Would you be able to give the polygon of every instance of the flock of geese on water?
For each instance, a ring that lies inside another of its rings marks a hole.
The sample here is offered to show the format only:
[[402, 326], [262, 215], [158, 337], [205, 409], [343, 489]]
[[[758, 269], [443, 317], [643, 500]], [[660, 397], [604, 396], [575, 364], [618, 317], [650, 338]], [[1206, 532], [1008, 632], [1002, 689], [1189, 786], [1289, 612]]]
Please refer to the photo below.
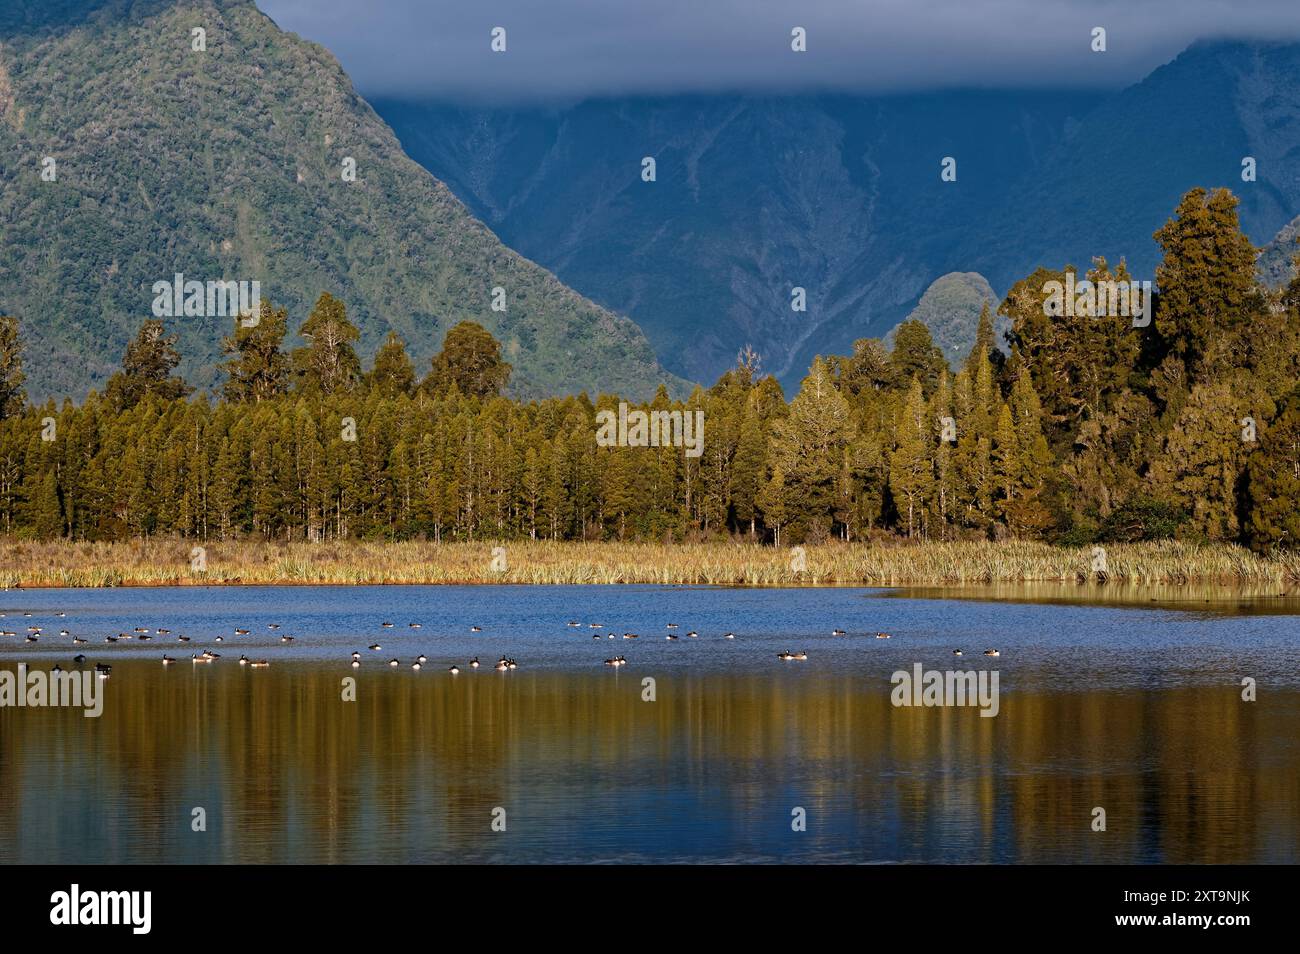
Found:
[[[132, 632], [105, 637], [105, 643], [112, 644], [132, 640], [143, 642], [171, 635], [171, 629], [136, 626]], [[220, 659], [221, 654], [209, 650], [191, 654], [191, 661], [193, 665], [210, 664]], [[253, 660], [241, 654], [238, 665], [254, 669], [269, 669], [270, 661], [263, 659]], [[606, 630], [603, 623], [588, 623], [588, 628], [602, 631], [593, 633], [592, 639], [617, 639], [616, 633]], [[783, 651], [776, 655], [781, 661], [806, 661], [809, 653], [801, 649], [797, 652]], [[497, 671], [512, 671], [519, 667], [513, 658], [502, 656], [493, 667]], [[37, 643], [43, 631], [43, 626], [28, 626], [25, 643]], [[627, 665], [627, 659], [620, 655], [605, 659], [604, 666], [617, 668]], [[73, 645], [85, 645], [88, 640], [73, 635], [67, 628], [59, 630], [59, 637], [71, 637]], [[678, 623], [667, 623], [665, 639], [672, 641], [678, 640]], [[97, 663], [94, 668], [100, 678], [108, 678], [112, 670], [111, 664]], [[427, 655], [419, 654], [409, 666], [414, 671], [420, 671], [428, 661]], [[354, 651], [351, 655], [351, 668], [361, 667], [362, 653]], [[252, 630], [245, 628], [234, 628], [234, 636], [249, 637]], [[285, 634], [279, 637], [282, 644], [289, 645], [295, 642], [295, 636]], [[164, 653], [161, 664], [168, 666], [175, 664], [177, 660]], [[830, 634], [834, 637], [848, 637], [848, 631], [836, 628]], [[476, 655], [467, 665], [476, 671], [482, 665]], [[394, 657], [387, 662], [390, 668], [399, 668], [403, 663]], [[77, 654], [73, 661], [79, 666], [86, 662], [85, 654]], [[16, 637], [17, 631], [0, 629], [0, 636]], [[993, 657], [1001, 655], [997, 649], [985, 649], [983, 655]], [[461, 674], [460, 666], [453, 664], [447, 671], [453, 675]], [[375, 643], [367, 647], [372, 652], [382, 652], [382, 644]], [[638, 639], [640, 634], [624, 632], [622, 639]], [[178, 633], [177, 642], [188, 643], [191, 637]], [[688, 639], [700, 638], [698, 632], [691, 630], [685, 634]], [[878, 631], [874, 638], [889, 639], [891, 634]], [[413, 630], [421, 629], [421, 623], [412, 622], [407, 625]], [[722, 638], [731, 640], [737, 638], [733, 632], [726, 632]], [[482, 626], [470, 626], [471, 633], [482, 633]], [[580, 628], [582, 623], [570, 620], [567, 627]], [[268, 624], [268, 629], [274, 632], [281, 628], [280, 624]], [[963, 649], [953, 649], [953, 656], [963, 656]], [[382, 628], [393, 628], [393, 622], [382, 622]], [[61, 667], [56, 664], [51, 671], [62, 672]], [[214, 640], [219, 643], [225, 640], [220, 634]], [[59, 611], [56, 616], [62, 619], [67, 614]], [[29, 618], [33, 615], [27, 611], [23, 616]], [[0, 619], [5, 618], [6, 613], [0, 613]]]

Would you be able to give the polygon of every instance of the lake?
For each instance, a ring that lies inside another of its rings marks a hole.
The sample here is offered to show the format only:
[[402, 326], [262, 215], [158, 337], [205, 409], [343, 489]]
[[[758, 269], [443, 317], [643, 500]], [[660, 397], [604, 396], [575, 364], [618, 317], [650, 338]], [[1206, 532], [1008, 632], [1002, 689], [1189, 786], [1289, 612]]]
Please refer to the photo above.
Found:
[[[74, 653], [112, 666], [99, 719], [65, 708], [0, 708], [0, 861], [33, 863], [240, 862], [899, 862], [1296, 863], [1300, 850], [1300, 606], [1276, 595], [1176, 590], [1081, 602], [1078, 590], [729, 589], [654, 586], [516, 587], [241, 587], [0, 591], [0, 668], [74, 669]], [[973, 706], [894, 706], [891, 675], [921, 668], [998, 673], [999, 705], [993, 718]], [[171, 630], [148, 641], [104, 639], [138, 627]], [[1242, 701], [1242, 679], [1256, 680], [1257, 700]], [[212, 664], [190, 662], [205, 649], [222, 655]], [[241, 655], [271, 663], [258, 670], [237, 664]], [[1093, 831], [1095, 808], [1105, 810], [1105, 831]], [[193, 831], [196, 807], [203, 810], [206, 830]], [[355, 701], [345, 701], [346, 679], [355, 679]], [[494, 671], [503, 655], [519, 668]]]

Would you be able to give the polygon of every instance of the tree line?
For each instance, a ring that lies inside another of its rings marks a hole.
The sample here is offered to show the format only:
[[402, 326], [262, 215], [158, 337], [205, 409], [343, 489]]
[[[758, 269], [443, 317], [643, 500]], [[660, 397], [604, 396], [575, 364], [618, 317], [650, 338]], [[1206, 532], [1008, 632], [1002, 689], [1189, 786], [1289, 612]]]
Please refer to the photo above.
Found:
[[[323, 293], [298, 331], [305, 345], [285, 351], [288, 314], [263, 301], [256, 324], [239, 321], [224, 342], [226, 380], [220, 397], [197, 396], [174, 372], [181, 358], [161, 321], [147, 320], [126, 350], [121, 370], [81, 404], [25, 401], [17, 321], [0, 317], [0, 532], [30, 537], [109, 540], [149, 534], [212, 538], [697, 539], [730, 535], [781, 543], [894, 536], [920, 540], [1036, 538], [1068, 543], [1169, 538], [1243, 542], [1261, 550], [1293, 546], [1300, 537], [1300, 278], [1275, 291], [1258, 281], [1255, 249], [1239, 228], [1235, 199], [1228, 191], [1193, 189], [1155, 236], [1163, 251], [1151, 324], [1137, 328], [1128, 316], [1094, 316], [1044, 308], [1048, 286], [1075, 269], [1039, 269], [1013, 286], [997, 310], [1011, 320], [1005, 349], [995, 342], [990, 310], [981, 313], [975, 345], [960, 369], [952, 370], [920, 321], [901, 324], [891, 350], [875, 338], [856, 341], [851, 355], [818, 357], [791, 402], [749, 348], [713, 386], [674, 401], [663, 387], [642, 410], [704, 410], [704, 451], [697, 459], [674, 447], [600, 447], [596, 441], [596, 412], [618, 408], [617, 395], [581, 395], [522, 402], [503, 396], [511, 370], [492, 334], [471, 321], [454, 326], [425, 374], [417, 374], [398, 335], [390, 333], [365, 372], [353, 347], [359, 336], [341, 300]], [[1125, 266], [1095, 259], [1085, 277], [1094, 282], [1132, 280]]]

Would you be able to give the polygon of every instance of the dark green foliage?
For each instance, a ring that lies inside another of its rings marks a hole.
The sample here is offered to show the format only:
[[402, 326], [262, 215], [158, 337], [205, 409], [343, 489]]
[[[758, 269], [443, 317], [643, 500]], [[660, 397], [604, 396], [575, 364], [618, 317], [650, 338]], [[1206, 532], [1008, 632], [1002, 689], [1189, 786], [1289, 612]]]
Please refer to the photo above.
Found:
[[180, 364], [181, 358], [175, 346], [179, 336], [166, 334], [162, 320], [148, 318], [142, 325], [136, 337], [128, 346], [123, 359], [122, 370], [110, 377], [105, 390], [105, 397], [116, 410], [129, 410], [149, 395], [165, 401], [187, 396], [194, 390], [180, 378], [170, 373]]
[[1104, 542], [1133, 542], [1174, 538], [1187, 516], [1182, 510], [1167, 502], [1144, 497], [1125, 504], [1111, 512], [1101, 523], [1095, 534], [1095, 539]]
[[22, 368], [21, 352], [18, 335], [18, 323], [15, 318], [0, 315], [0, 420], [21, 410], [26, 398], [23, 385], [25, 378]]
[[[19, 0], [26, 13], [9, 19], [10, 0], [0, 5], [0, 182], [0, 310], [20, 317], [26, 348], [27, 391], [37, 400], [101, 389], [153, 300], [152, 286], [181, 272], [187, 281], [260, 281], [262, 294], [301, 318], [324, 287], [346, 298], [356, 353], [368, 359], [392, 329], [401, 334], [422, 367], [438, 349], [445, 331], [458, 320], [475, 319], [498, 337], [515, 367], [514, 392], [525, 397], [613, 387], [647, 398], [662, 381], [681, 394], [687, 385], [662, 371], [640, 329], [565, 287], [553, 275], [502, 245], [445, 187], [407, 157], [392, 133], [357, 93], [333, 56], [319, 46], [282, 31], [249, 0], [90, 0], [54, 5], [65, 13], [47, 18], [47, 3]], [[231, 328], [229, 314], [167, 318], [185, 360], [178, 371], [195, 386], [215, 392], [222, 382], [222, 338]], [[500, 286], [509, 295], [506, 312], [491, 310], [491, 289]], [[191, 50], [191, 28], [206, 27], [206, 53]], [[55, 182], [40, 178], [45, 156], [58, 162]], [[355, 181], [343, 179], [343, 162], [356, 160]]]
[[475, 322], [465, 321], [457, 324], [447, 334], [442, 351], [432, 359], [432, 368], [425, 382], [426, 389], [438, 391], [454, 388], [466, 395], [480, 398], [498, 395], [508, 382], [512, 368], [510, 364], [502, 360], [500, 345], [488, 331]]
[[1251, 455], [1247, 468], [1246, 497], [1249, 503], [1246, 525], [1246, 535], [1251, 546], [1259, 551], [1300, 546], [1300, 388], [1286, 397], [1277, 416], [1259, 435], [1259, 448]]
[[[1035, 538], [1074, 543], [1178, 538], [1247, 542], [1261, 550], [1297, 546], [1300, 530], [1300, 281], [1274, 292], [1242, 285], [1240, 268], [1211, 267], [1208, 283], [1180, 236], [1195, 232], [1213, 206], [1212, 245], [1245, 260], [1228, 199], [1190, 196], [1166, 230], [1171, 245], [1153, 323], [1044, 313], [1042, 281], [1062, 273], [1041, 269], [1015, 286], [999, 309], [1011, 322], [1012, 353], [998, 369], [985, 312], [970, 356], [954, 376], [921, 322], [904, 323], [892, 354], [871, 338], [858, 341], [851, 356], [818, 358], [788, 405], [774, 377], [760, 377], [751, 352], [709, 388], [676, 402], [664, 387], [632, 410], [705, 415], [699, 455], [677, 446], [605, 446], [597, 441], [599, 416], [626, 401], [613, 393], [522, 402], [500, 396], [512, 371], [495, 336], [474, 321], [455, 325], [420, 388], [402, 339], [390, 334], [369, 374], [360, 374], [344, 302], [324, 294], [303, 327], [312, 342], [297, 352], [298, 381], [289, 390], [282, 341], [288, 315], [264, 303], [258, 324], [228, 337], [226, 401], [188, 400], [177, 377], [174, 343], [155, 319], [146, 322], [104, 398], [93, 393], [81, 407], [28, 406], [0, 420], [0, 531], [97, 539], [159, 533], [196, 537], [332, 538], [351, 537], [677, 539], [744, 534], [781, 543], [893, 534], [917, 540]], [[1088, 275], [1095, 281], [1128, 277], [1098, 258]], [[13, 382], [18, 352], [10, 340], [6, 365]], [[1243, 305], [1225, 317], [1226, 300]]]

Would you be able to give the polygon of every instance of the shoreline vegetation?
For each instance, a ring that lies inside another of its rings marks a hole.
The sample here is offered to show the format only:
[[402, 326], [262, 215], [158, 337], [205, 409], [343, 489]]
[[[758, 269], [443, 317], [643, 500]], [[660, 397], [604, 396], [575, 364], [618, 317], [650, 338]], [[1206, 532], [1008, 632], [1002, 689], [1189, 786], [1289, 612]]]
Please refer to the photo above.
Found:
[[1034, 541], [895, 544], [827, 544], [788, 548], [733, 542], [660, 544], [646, 543], [526, 541], [496, 542], [210, 542], [203, 545], [204, 572], [193, 569], [196, 541], [177, 538], [150, 538], [113, 542], [28, 541], [0, 537], [0, 586], [5, 588], [242, 585], [517, 584], [638, 584], [747, 586], [894, 585], [962, 586], [1015, 583], [1069, 583], [1100, 592], [1109, 586], [1160, 586], [1202, 584], [1284, 588], [1300, 581], [1300, 554], [1259, 555], [1237, 545], [1166, 541], [1108, 545], [1105, 549], [1105, 575], [1093, 570], [1098, 555], [1093, 547], [1062, 547]]
[[[879, 339], [858, 339], [851, 355], [817, 356], [792, 400], [749, 346], [713, 386], [676, 401], [665, 387], [635, 408], [620, 394], [570, 394], [530, 400], [509, 392], [512, 346], [472, 320], [449, 327], [423, 378], [393, 331], [364, 372], [345, 302], [324, 291], [298, 330], [304, 345], [285, 349], [290, 314], [263, 299], [256, 320], [232, 318], [221, 396], [199, 393], [178, 375], [177, 333], [148, 318], [101, 393], [36, 406], [27, 401], [17, 320], [0, 316], [0, 532], [6, 539], [122, 543], [120, 550], [66, 550], [39, 578], [151, 582], [190, 581], [187, 559], [134, 560], [131, 541], [251, 541], [247, 547], [215, 548], [209, 573], [239, 582], [431, 582], [942, 583], [1069, 580], [1102, 570], [1115, 580], [1276, 581], [1289, 577], [1300, 533], [1300, 275], [1279, 290], [1259, 284], [1256, 248], [1240, 230], [1233, 194], [1193, 188], [1154, 237], [1165, 251], [1153, 285], [1097, 257], [1081, 282], [1074, 266], [1039, 268], [1013, 286], [996, 312], [1009, 321], [1004, 351], [995, 340], [992, 304], [982, 309], [967, 361], [954, 370], [922, 321], [900, 323], [889, 349]], [[524, 546], [505, 572], [484, 566], [483, 541], [546, 540], [569, 547]], [[801, 543], [818, 555], [798, 577], [783, 553]], [[317, 548], [258, 549], [255, 541], [310, 541]], [[1095, 545], [1113, 549], [1105, 567], [1088, 557]], [[465, 545], [443, 550], [403, 540]]]

